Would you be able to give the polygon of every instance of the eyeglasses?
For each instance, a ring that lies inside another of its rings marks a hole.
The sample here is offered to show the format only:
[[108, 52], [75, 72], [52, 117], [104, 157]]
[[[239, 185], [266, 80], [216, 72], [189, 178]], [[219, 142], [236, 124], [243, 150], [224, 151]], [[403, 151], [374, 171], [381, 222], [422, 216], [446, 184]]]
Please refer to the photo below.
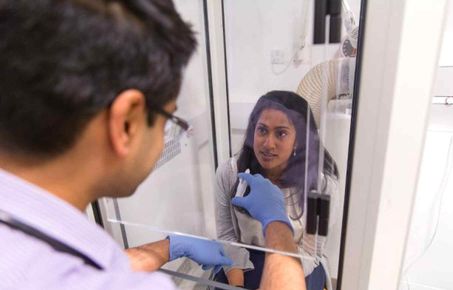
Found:
[[[177, 139], [181, 137], [184, 132], [187, 132], [190, 128], [190, 126], [188, 122], [158, 107], [154, 107], [153, 110], [158, 113], [168, 118], [167, 122], [165, 125], [166, 134], [168, 129], [169, 130], [169, 134], [172, 138]], [[169, 120], [171, 123], [170, 125], [168, 122]]]

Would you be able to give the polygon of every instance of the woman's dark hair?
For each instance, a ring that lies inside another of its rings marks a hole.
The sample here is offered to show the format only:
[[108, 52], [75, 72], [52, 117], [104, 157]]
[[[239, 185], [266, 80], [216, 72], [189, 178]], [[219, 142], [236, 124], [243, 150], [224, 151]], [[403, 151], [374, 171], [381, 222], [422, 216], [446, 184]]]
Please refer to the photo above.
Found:
[[197, 46], [191, 26], [183, 21], [170, 0], [0, 0], [0, 148], [9, 152], [47, 158], [62, 153], [71, 146], [91, 118], [110, 104], [118, 94], [127, 89], [139, 89], [146, 97], [149, 125], [153, 124], [155, 114], [153, 108], [162, 106], [177, 97], [182, 77], [182, 71]]
[[256, 125], [263, 111], [267, 109], [275, 109], [283, 112], [294, 126], [296, 131], [296, 143], [295, 154], [291, 154], [288, 164], [281, 176], [279, 181], [279, 185], [284, 188], [295, 187], [298, 195], [298, 199], [302, 209], [305, 198], [309, 191], [317, 188], [320, 148], [322, 148], [324, 154], [323, 173], [338, 178], [338, 170], [335, 162], [327, 150], [322, 145], [319, 138], [318, 131], [313, 115], [306, 100], [293, 92], [285, 91], [270, 91], [259, 99], [250, 115], [243, 145], [240, 151], [237, 162], [238, 172], [243, 172], [247, 169], [250, 169], [250, 173], [254, 174], [258, 173], [266, 177], [266, 174], [256, 158], [253, 148], [254, 136]]

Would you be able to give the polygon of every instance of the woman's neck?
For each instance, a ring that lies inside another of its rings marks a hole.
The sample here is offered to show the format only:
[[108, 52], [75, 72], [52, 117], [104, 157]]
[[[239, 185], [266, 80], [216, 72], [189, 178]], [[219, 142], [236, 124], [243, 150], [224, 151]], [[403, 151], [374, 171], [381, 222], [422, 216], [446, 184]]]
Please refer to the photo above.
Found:
[[282, 172], [280, 171], [266, 171], [266, 176], [273, 184], [278, 185], [280, 181], [280, 179]]

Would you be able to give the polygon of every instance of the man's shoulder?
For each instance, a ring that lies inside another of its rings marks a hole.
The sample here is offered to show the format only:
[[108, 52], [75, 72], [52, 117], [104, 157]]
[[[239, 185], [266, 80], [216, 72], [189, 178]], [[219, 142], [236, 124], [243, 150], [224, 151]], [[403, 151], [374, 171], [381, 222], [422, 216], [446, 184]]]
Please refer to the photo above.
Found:
[[0, 258], [0, 289], [162, 289], [171, 290], [175, 289], [174, 285], [168, 277], [160, 273], [140, 273], [132, 272], [128, 265], [113, 265], [110, 269], [98, 270], [86, 264], [79, 258], [54, 250], [51, 246], [24, 233], [0, 224], [0, 247], [2, 251]]
[[0, 289], [16, 289], [28, 281], [32, 280], [33, 275], [38, 269], [42, 271], [50, 265], [55, 256], [59, 254], [43, 242], [35, 240], [34, 238], [22, 232], [10, 228], [0, 223], [0, 248], [2, 249], [2, 253], [0, 256], [0, 275], [2, 278], [0, 281]]

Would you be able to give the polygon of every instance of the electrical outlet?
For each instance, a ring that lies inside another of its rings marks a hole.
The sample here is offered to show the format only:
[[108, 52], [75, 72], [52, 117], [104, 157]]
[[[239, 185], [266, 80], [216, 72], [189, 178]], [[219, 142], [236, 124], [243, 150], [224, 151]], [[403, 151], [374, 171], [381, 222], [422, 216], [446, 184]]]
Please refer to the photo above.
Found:
[[285, 64], [285, 54], [284, 50], [280, 49], [274, 49], [272, 50], [271, 51], [271, 64]]
[[303, 63], [306, 64], [310, 64], [311, 62], [311, 53], [312, 47], [313, 46], [304, 44], [304, 45], [299, 47], [295, 49], [295, 53], [293, 59], [294, 64], [297, 66]]

